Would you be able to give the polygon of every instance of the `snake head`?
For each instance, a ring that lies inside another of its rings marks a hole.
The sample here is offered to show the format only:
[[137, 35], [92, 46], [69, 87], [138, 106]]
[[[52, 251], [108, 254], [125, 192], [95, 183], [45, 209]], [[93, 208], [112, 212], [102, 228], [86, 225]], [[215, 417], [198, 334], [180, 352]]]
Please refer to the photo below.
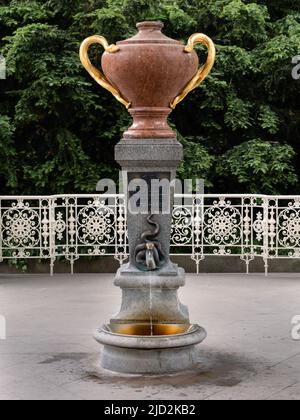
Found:
[[150, 271], [155, 270], [157, 269], [157, 265], [155, 261], [153, 250], [147, 249], [146, 254], [146, 265], [148, 270]]

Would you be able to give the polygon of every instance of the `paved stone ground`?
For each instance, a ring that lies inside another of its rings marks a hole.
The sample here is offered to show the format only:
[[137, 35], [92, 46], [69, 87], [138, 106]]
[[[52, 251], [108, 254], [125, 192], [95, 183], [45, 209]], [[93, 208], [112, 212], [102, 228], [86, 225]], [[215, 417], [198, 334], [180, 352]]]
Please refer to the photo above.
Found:
[[189, 304], [191, 320], [199, 323], [207, 329], [208, 337], [199, 348], [199, 364], [193, 371], [163, 376], [136, 376], [112, 374], [97, 367], [100, 348], [92, 338], [93, 331], [117, 311], [120, 300], [120, 291], [112, 285], [112, 275], [59, 275], [52, 277], [35, 275], [0, 276], [0, 313], [7, 318], [7, 340], [0, 342], [0, 399], [182, 399], [300, 399], [300, 341], [293, 341], [291, 337], [291, 318], [300, 312], [300, 275], [272, 275], [266, 279], [263, 275], [211, 275], [187, 276], [187, 286], [180, 291], [183, 302]]

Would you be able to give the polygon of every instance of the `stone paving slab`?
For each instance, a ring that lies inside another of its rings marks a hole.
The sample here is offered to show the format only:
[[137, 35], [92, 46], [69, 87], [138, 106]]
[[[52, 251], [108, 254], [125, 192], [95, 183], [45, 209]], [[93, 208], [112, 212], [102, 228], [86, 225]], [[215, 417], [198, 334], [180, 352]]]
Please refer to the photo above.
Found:
[[120, 292], [113, 284], [113, 276], [101, 274], [76, 275], [72, 277], [67, 275], [58, 275], [51, 278], [46, 275], [0, 275], [0, 313], [7, 319], [7, 339], [0, 342], [0, 399], [24, 400], [29, 399], [71, 400], [90, 399], [183, 399], [300, 399], [300, 341], [293, 341], [291, 335], [291, 318], [300, 312], [300, 277], [290, 274], [271, 274], [267, 279], [262, 275], [187, 275], [187, 286], [180, 291], [182, 302], [189, 304], [191, 320], [205, 327], [209, 336], [199, 347], [199, 362], [197, 367], [191, 371], [164, 376], [120, 375], [105, 371], [98, 366], [100, 347], [92, 338], [93, 331], [117, 312], [120, 301]]

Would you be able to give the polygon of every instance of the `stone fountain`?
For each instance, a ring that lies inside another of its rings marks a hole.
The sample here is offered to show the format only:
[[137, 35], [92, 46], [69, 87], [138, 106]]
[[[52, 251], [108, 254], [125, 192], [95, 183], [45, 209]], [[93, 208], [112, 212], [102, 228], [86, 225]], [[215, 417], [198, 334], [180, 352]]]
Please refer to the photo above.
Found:
[[[123, 373], [160, 373], [175, 372], [190, 368], [196, 363], [196, 346], [206, 338], [206, 331], [198, 325], [190, 323], [188, 308], [179, 301], [177, 290], [185, 284], [185, 274], [183, 269], [172, 263], [169, 256], [170, 248], [171, 219], [174, 195], [174, 182], [177, 168], [183, 157], [182, 145], [176, 140], [176, 134], [168, 124], [167, 119], [172, 110], [191, 91], [199, 85], [210, 72], [215, 60], [215, 48], [213, 42], [206, 35], [198, 33], [191, 36], [186, 46], [180, 42], [167, 37], [162, 33], [163, 23], [154, 21], [137, 23], [138, 34], [129, 39], [110, 46], [105, 38], [97, 35], [88, 38], [81, 44], [80, 57], [83, 65], [94, 79], [104, 88], [108, 90], [126, 107], [133, 118], [133, 123], [115, 149], [115, 158], [122, 168], [126, 189], [129, 247], [130, 253], [129, 262], [121, 267], [117, 273], [114, 284], [122, 289], [122, 300], [120, 312], [95, 333], [96, 340], [104, 346], [101, 357], [102, 368]], [[87, 53], [91, 44], [101, 44], [105, 50], [101, 62], [104, 76], [91, 62]], [[206, 63], [198, 70], [199, 60], [193, 46], [203, 43], [209, 51]], [[147, 186], [138, 205], [132, 206], [134, 195], [143, 185]], [[155, 190], [154, 185], [165, 185]], [[142, 205], [143, 197], [146, 204]]]

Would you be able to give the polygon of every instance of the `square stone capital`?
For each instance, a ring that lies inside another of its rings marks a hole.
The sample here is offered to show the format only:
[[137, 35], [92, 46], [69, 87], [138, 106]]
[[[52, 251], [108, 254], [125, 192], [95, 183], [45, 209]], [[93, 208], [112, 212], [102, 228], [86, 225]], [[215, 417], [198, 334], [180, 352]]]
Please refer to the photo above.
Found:
[[115, 158], [122, 168], [152, 168], [156, 167], [159, 168], [163, 167], [173, 169], [177, 167], [183, 158], [183, 146], [175, 139], [123, 139], [115, 146]]

